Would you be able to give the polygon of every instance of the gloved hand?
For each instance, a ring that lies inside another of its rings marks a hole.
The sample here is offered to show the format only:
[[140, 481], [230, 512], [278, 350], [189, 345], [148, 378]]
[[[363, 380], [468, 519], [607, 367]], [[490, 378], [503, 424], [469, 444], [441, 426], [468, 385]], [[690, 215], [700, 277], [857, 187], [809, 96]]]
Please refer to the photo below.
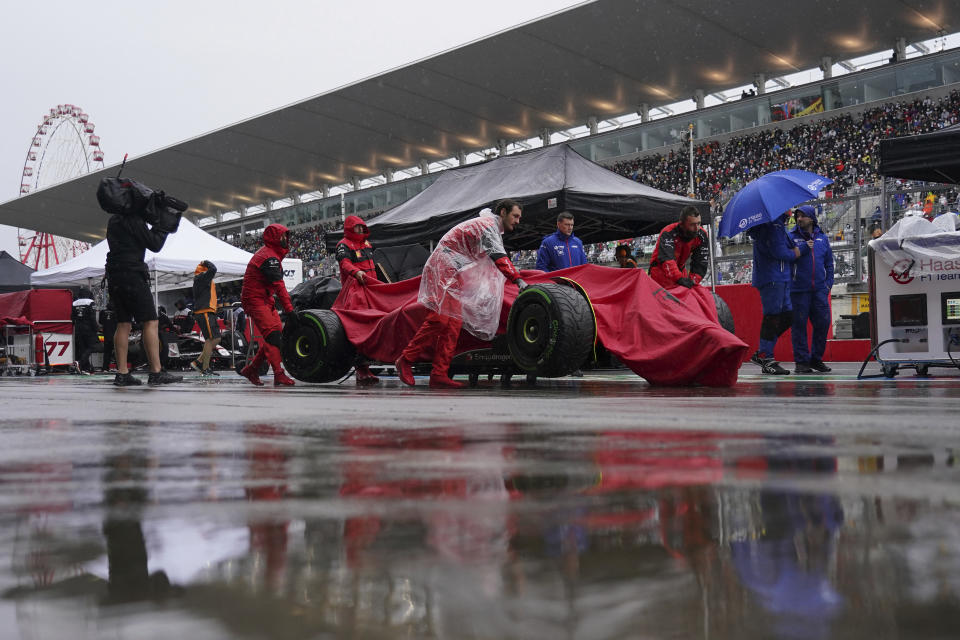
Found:
[[518, 287], [519, 290], [522, 291], [528, 287], [529, 285], [522, 279], [518, 278], [515, 282], [515, 283]]
[[299, 316], [295, 310], [291, 312], [285, 312], [282, 319], [284, 325], [284, 329], [292, 329], [296, 328], [299, 324]]
[[201, 262], [201, 266], [202, 265], [209, 270], [215, 268], [215, 266], [212, 262], [208, 260], [205, 260]]
[[691, 278], [687, 277], [680, 277], [676, 282], [677, 285], [683, 286], [689, 288], [696, 286], [694, 282]]

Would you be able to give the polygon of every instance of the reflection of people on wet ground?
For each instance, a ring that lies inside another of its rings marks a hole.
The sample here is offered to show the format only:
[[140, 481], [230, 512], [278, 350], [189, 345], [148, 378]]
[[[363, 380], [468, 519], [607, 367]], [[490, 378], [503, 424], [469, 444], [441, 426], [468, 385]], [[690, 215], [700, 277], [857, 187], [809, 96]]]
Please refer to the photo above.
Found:
[[162, 597], [170, 593], [171, 586], [165, 573], [161, 570], [149, 575], [147, 550], [140, 518], [141, 509], [148, 499], [143, 472], [147, 464], [146, 458], [139, 454], [125, 453], [108, 458], [105, 462], [106, 472], [104, 480], [105, 492], [104, 499], [106, 515], [103, 525], [103, 532], [106, 539], [109, 577], [107, 591], [110, 604]]
[[[249, 501], [281, 501], [287, 493], [287, 455], [278, 439], [284, 435], [282, 430], [272, 425], [258, 424], [247, 429], [247, 435], [251, 439], [247, 454], [249, 462], [248, 482], [244, 492]], [[251, 555], [264, 558], [258, 565], [263, 567], [265, 584], [269, 592], [277, 592], [282, 586], [287, 566], [288, 520], [265, 519], [249, 522]]]
[[835, 496], [763, 491], [760, 497], [762, 528], [755, 539], [743, 539], [731, 542], [732, 559], [741, 582], [754, 596], [763, 609], [774, 617], [773, 626], [777, 630], [776, 637], [797, 637], [812, 638], [829, 637], [831, 621], [838, 615], [843, 605], [843, 598], [833, 585], [837, 533], [845, 518], [839, 502]]

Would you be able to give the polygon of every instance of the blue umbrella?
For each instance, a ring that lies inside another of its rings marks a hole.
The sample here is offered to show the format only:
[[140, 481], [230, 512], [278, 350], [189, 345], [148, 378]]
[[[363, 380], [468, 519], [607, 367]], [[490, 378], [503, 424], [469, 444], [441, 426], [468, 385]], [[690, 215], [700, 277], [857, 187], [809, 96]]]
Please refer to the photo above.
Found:
[[790, 169], [769, 173], [749, 183], [730, 200], [724, 210], [719, 227], [719, 237], [730, 237], [741, 233], [754, 226], [774, 221], [793, 206], [817, 197], [822, 188], [834, 182], [830, 179], [810, 172]]

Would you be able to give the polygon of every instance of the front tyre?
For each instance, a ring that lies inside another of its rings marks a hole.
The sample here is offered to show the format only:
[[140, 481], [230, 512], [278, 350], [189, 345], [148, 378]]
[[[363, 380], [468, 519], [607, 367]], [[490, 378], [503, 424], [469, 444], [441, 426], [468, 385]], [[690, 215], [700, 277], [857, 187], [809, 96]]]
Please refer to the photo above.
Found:
[[356, 351], [347, 338], [344, 328], [338, 316], [334, 312], [327, 310], [312, 309], [297, 312], [299, 320], [297, 325], [283, 332], [283, 363], [287, 371], [296, 379], [304, 382], [319, 383], [335, 381], [345, 376], [355, 361]]
[[735, 334], [735, 327], [733, 314], [726, 301], [714, 292], [713, 296], [718, 316], [718, 323], [730, 333]]
[[540, 377], [560, 377], [570, 374], [586, 363], [591, 354], [596, 338], [596, 324], [589, 302], [574, 288], [552, 283], [530, 285], [518, 295], [510, 311], [507, 326], [507, 337], [510, 354], [518, 367], [529, 375]]

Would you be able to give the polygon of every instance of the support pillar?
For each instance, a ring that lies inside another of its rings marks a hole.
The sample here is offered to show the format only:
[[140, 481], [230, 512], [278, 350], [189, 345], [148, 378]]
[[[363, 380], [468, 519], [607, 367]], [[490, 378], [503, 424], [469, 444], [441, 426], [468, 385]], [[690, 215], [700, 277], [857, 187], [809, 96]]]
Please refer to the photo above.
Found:
[[828, 56], [821, 57], [820, 68], [824, 75], [824, 79], [828, 79], [832, 78], [832, 69], [833, 63], [832, 58]]
[[351, 183], [354, 191], [357, 191], [361, 189], [361, 178], [358, 176], [353, 176], [351, 179]]
[[540, 139], [543, 146], [549, 146], [551, 143], [551, 134], [549, 130], [545, 128], [540, 130]]
[[598, 120], [595, 116], [590, 116], [587, 120], [586, 124], [589, 129], [590, 136], [597, 135], [598, 131]]
[[502, 156], [506, 155], [507, 151], [507, 144], [508, 144], [506, 140], [501, 138], [497, 140], [497, 144], [498, 156]]
[[419, 167], [422, 175], [426, 175], [430, 173], [429, 162], [425, 159], [421, 159], [419, 163]]
[[754, 81], [753, 83], [756, 89], [758, 95], [764, 95], [766, 92], [765, 83], [766, 85], [766, 78], [765, 74], [761, 73], [754, 73]]
[[704, 90], [700, 89], [696, 89], [691, 99], [695, 102], [697, 110], [702, 110], [705, 105], [705, 95]]
[[394, 180], [394, 168], [386, 168], [383, 173], [385, 179], [387, 183], [392, 183]]
[[644, 123], [648, 122], [650, 119], [650, 105], [647, 103], [641, 103], [638, 110], [638, 114], [641, 118], [641, 122]]
[[464, 150], [460, 150], [457, 154], [457, 160], [459, 166], [463, 166], [467, 164], [467, 154]]
[[900, 37], [895, 40], [894, 47], [893, 62], [901, 62], [906, 60], [906, 41], [904, 37]]

